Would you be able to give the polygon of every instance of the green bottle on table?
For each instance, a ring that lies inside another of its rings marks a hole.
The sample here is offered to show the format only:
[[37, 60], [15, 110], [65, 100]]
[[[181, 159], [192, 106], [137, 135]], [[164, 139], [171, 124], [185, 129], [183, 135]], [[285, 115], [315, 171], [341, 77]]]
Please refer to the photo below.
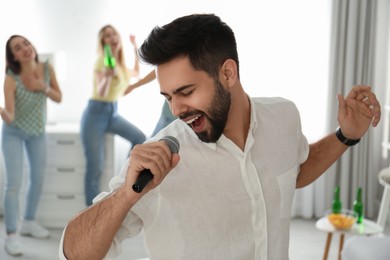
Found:
[[332, 203], [332, 212], [333, 214], [337, 214], [341, 213], [342, 205], [342, 203], [340, 199], [340, 190], [339, 186], [336, 186], [334, 191], [334, 195]]
[[357, 215], [357, 221], [355, 221], [359, 224], [363, 223], [364, 216], [363, 211], [362, 193], [362, 188], [358, 186], [356, 198], [353, 204], [353, 209], [354, 211]]
[[116, 61], [115, 58], [112, 53], [111, 46], [109, 44], [105, 44], [107, 45], [104, 45], [104, 63], [105, 67], [112, 69], [114, 69], [116, 65]]

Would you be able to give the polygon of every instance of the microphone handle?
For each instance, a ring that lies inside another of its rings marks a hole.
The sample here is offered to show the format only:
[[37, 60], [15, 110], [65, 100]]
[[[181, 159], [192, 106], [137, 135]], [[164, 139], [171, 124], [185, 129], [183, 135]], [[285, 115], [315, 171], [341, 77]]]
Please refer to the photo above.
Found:
[[[148, 182], [152, 180], [154, 176], [149, 169], [143, 169], [145, 170], [141, 171], [135, 182], [132, 186], [132, 188], [135, 192], [140, 193], [141, 193], [144, 188], [147, 184]], [[170, 136], [166, 136], [159, 140], [159, 141], [163, 141], [167, 144], [169, 148], [171, 153], [178, 153], [180, 145], [178, 141], [175, 137]]]
[[133, 190], [138, 193], [141, 193], [144, 188], [147, 184], [148, 182], [152, 180], [154, 176], [153, 175], [149, 169], [144, 169], [139, 175], [136, 181], [132, 186]]

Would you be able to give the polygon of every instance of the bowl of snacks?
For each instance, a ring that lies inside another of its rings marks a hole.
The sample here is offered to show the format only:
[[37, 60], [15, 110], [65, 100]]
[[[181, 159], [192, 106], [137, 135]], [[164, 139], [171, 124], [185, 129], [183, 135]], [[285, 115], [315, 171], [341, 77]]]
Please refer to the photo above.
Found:
[[357, 215], [354, 211], [346, 209], [342, 209], [340, 213], [333, 213], [332, 211], [328, 211], [326, 216], [328, 220], [336, 229], [341, 230], [347, 230], [351, 228], [355, 223], [357, 219]]

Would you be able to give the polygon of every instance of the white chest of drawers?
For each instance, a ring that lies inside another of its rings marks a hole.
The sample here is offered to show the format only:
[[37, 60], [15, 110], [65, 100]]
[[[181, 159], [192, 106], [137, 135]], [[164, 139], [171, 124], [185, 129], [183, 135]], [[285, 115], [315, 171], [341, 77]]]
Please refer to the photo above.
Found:
[[[46, 227], [55, 228], [63, 228], [75, 214], [86, 208], [84, 192], [84, 179], [86, 163], [80, 136], [78, 124], [56, 124], [47, 126], [47, 159], [44, 184], [36, 216], [37, 221]], [[115, 172], [114, 161], [114, 136], [107, 134], [105, 140], [106, 144], [105, 169], [101, 181], [101, 190], [108, 190], [108, 183]], [[25, 163], [24, 183], [21, 192], [21, 213], [24, 212], [25, 197], [27, 182], [28, 170], [27, 163]]]

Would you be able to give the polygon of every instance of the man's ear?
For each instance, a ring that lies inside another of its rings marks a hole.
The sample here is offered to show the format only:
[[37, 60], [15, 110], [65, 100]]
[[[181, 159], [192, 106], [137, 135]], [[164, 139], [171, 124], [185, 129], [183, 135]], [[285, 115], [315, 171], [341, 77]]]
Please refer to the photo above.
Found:
[[236, 82], [238, 78], [237, 69], [237, 65], [235, 61], [231, 59], [227, 59], [223, 64], [220, 71], [221, 81], [226, 83], [224, 85], [229, 87], [233, 86]]

